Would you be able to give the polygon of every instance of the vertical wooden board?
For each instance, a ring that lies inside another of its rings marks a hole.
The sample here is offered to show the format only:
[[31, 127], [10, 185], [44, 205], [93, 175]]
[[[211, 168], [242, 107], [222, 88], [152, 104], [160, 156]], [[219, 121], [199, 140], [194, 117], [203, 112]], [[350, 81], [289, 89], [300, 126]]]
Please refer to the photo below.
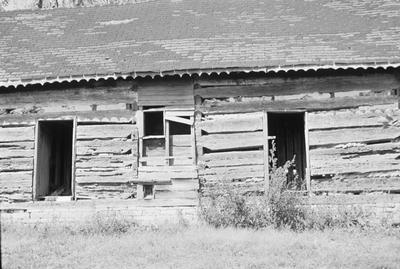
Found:
[[309, 120], [308, 112], [305, 112], [304, 115], [304, 127], [305, 147], [305, 175], [306, 185], [306, 189], [310, 194], [311, 190], [311, 166], [310, 161], [309, 142], [309, 127], [308, 118]]
[[269, 177], [269, 144], [268, 137], [269, 139], [268, 132], [268, 115], [266, 111], [263, 111], [262, 117], [263, 133], [263, 164], [264, 182], [265, 186], [264, 187], [264, 191], [266, 194], [269, 193], [270, 180]]

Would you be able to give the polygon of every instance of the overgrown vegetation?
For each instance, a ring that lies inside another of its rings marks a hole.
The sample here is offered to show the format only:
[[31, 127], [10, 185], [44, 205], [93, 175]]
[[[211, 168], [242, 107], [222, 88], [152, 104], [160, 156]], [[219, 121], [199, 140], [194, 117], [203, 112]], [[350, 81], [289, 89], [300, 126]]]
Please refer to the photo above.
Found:
[[377, 224], [371, 222], [371, 216], [365, 212], [360, 208], [355, 207], [339, 209], [334, 209], [318, 210], [304, 205], [305, 200], [304, 183], [294, 171], [294, 159], [286, 162], [282, 167], [277, 166], [277, 159], [275, 155], [275, 145], [273, 142], [270, 152], [270, 182], [268, 192], [261, 195], [252, 193], [246, 194], [242, 190], [231, 183], [221, 182], [212, 188], [206, 195], [201, 198], [200, 205], [200, 217], [207, 223], [217, 228], [224, 227], [230, 227], [252, 228], [259, 229], [268, 227], [281, 228], [289, 228], [296, 231], [311, 229], [321, 230], [337, 228], [350, 228], [354, 227], [363, 228], [369, 228]]
[[[388, 234], [384, 232], [371, 233], [360, 230], [350, 231], [346, 230], [328, 230], [323, 232], [312, 230], [296, 233], [286, 229], [280, 230], [267, 228], [263, 230], [227, 228], [215, 228], [204, 225], [197, 226], [163, 225], [148, 227], [132, 225], [125, 233], [125, 228], [121, 229], [121, 222], [108, 220], [123, 216], [109, 212], [111, 217], [101, 214], [99, 222], [76, 224], [59, 222], [46, 224], [26, 225], [19, 223], [2, 223], [2, 254], [3, 268], [168, 268], [313, 268], [397, 268], [400, 263], [400, 234]], [[103, 224], [108, 223], [114, 223], [115, 227], [110, 229], [104, 229], [100, 227], [111, 227]], [[99, 228], [91, 226], [101, 222]], [[124, 220], [122, 228], [128, 220]]]

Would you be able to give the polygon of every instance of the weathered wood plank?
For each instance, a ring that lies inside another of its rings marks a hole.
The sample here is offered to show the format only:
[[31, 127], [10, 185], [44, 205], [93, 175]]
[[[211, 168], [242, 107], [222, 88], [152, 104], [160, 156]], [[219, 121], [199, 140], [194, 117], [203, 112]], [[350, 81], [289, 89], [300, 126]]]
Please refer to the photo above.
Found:
[[308, 124], [310, 129], [318, 129], [337, 128], [361, 126], [373, 126], [386, 124], [387, 125], [397, 120], [398, 122], [400, 119], [400, 111], [398, 108], [398, 104], [393, 103], [393, 104], [377, 106], [363, 107], [355, 109], [346, 109], [335, 111], [328, 111], [316, 112], [308, 113]]
[[159, 105], [166, 106], [194, 106], [193, 87], [191, 80], [179, 80], [179, 81], [171, 79], [158, 79], [150, 81], [143, 81], [139, 83], [138, 88], [138, 106], [155, 106]]
[[218, 115], [214, 115], [207, 117], [196, 125], [196, 128], [200, 128], [206, 132], [209, 133], [237, 132], [249, 132], [262, 130], [262, 115], [259, 111], [254, 113], [236, 114]]
[[136, 163], [136, 158], [131, 154], [127, 154], [125, 155], [114, 155], [92, 156], [78, 156], [76, 160], [76, 167], [79, 168], [92, 168], [96, 167], [113, 168], [132, 168], [134, 163]]
[[324, 93], [363, 90], [378, 91], [395, 89], [400, 87], [400, 80], [398, 76], [391, 74], [368, 74], [363, 76], [336, 76], [314, 77], [292, 78], [265, 78], [243, 79], [230, 80], [224, 79], [212, 80], [202, 79], [198, 79], [194, 82], [201, 87], [197, 87], [194, 94], [202, 96], [204, 98], [218, 98], [244, 96], [272, 96], [294, 94], [314, 92], [320, 92]]
[[351, 156], [345, 158], [338, 156], [335, 158], [327, 159], [311, 160], [311, 174], [314, 175], [339, 174], [342, 173], [361, 173], [377, 171], [385, 171], [400, 170], [400, 163], [399, 159], [400, 153], [388, 153], [386, 154], [356, 155]]
[[135, 115], [135, 111], [125, 110], [108, 110], [106, 111], [77, 111], [53, 112], [52, 113], [41, 111], [31, 114], [6, 114], [0, 115], [0, 126], [26, 125], [28, 126], [30, 125], [34, 126], [36, 120], [40, 119], [51, 120], [73, 119], [76, 116], [78, 124], [88, 124], [99, 123], [103, 124], [112, 123], [132, 123], [136, 122]]
[[112, 124], [108, 125], [77, 125], [77, 140], [99, 139], [125, 138], [129, 137], [135, 133], [135, 129], [136, 127], [132, 124]]
[[191, 135], [189, 134], [185, 135], [170, 135], [170, 146], [173, 147], [190, 147], [191, 145]]
[[264, 167], [261, 163], [261, 165], [248, 165], [242, 166], [220, 167], [210, 168], [199, 171], [199, 176], [207, 181], [220, 180], [238, 181], [253, 180], [260, 181], [258, 180], [264, 181]]
[[93, 199], [124, 199], [133, 198], [136, 192], [136, 186], [128, 183], [111, 183], [113, 184], [99, 182], [95, 184], [77, 184], [76, 189], [76, 195], [78, 198]]
[[132, 169], [121, 168], [115, 169], [117, 168], [101, 168], [95, 169], [97, 168], [88, 169], [76, 168], [76, 182], [80, 184], [85, 183], [85, 184], [90, 183], [126, 183], [133, 180], [135, 178]]
[[383, 176], [385, 173], [388, 177], [376, 177], [375, 175], [369, 176], [369, 174], [361, 175], [343, 175], [342, 177], [323, 179], [311, 179], [311, 190], [314, 192], [362, 192], [381, 191], [400, 190], [400, 176], [397, 172], [397, 176], [390, 176], [391, 173], [387, 172], [388, 173], [382, 172]]
[[384, 127], [368, 127], [364, 128], [338, 129], [331, 130], [327, 130], [313, 131], [309, 132], [309, 138], [310, 146], [334, 145], [336, 144], [359, 143], [386, 142], [393, 140], [400, 136], [400, 128], [396, 127], [382, 128]]
[[334, 110], [346, 108], [356, 108], [362, 106], [368, 106], [386, 104], [393, 104], [398, 102], [397, 97], [388, 95], [381, 95], [377, 96], [342, 97], [322, 99], [281, 100], [283, 101], [264, 100], [260, 98], [257, 100], [245, 102], [237, 101], [225, 101], [213, 100], [204, 102], [203, 106], [198, 109], [205, 114], [243, 113], [244, 112], [257, 112], [265, 109], [269, 111], [307, 110], [308, 111], [321, 111]]
[[137, 141], [133, 141], [129, 139], [121, 138], [116, 139], [102, 140], [97, 139], [93, 140], [81, 140], [76, 142], [77, 155], [91, 155], [112, 154], [125, 154], [131, 151], [135, 154], [137, 149]]
[[[145, 171], [140, 171], [138, 181], [143, 182], [154, 182], [158, 184], [157, 182], [163, 182], [168, 181], [175, 178], [185, 178], [190, 179], [197, 178], [197, 171], [194, 169], [186, 169], [188, 170], [180, 169], [172, 169], [174, 170], [166, 171], [159, 171], [155, 170], [149, 171], [151, 170]], [[178, 166], [181, 167], [185, 167], [183, 166]]]
[[0, 141], [0, 159], [13, 158], [20, 158], [33, 157], [34, 151], [34, 147], [33, 142], [21, 142], [1, 143]]
[[115, 86], [103, 86], [91, 88], [86, 88], [62, 89], [38, 91], [31, 91], [15, 92], [2, 94], [2, 97], [0, 101], [0, 108], [26, 107], [33, 104], [37, 107], [46, 106], [53, 106], [56, 104], [66, 105], [68, 107], [75, 107], [79, 105], [86, 105], [90, 108], [89, 104], [105, 105], [121, 103], [133, 103], [137, 101], [137, 92], [132, 89], [134, 82], [130, 82]]
[[35, 127], [32, 126], [28, 127], [13, 127], [7, 128], [1, 127], [0, 130], [0, 143], [4, 142], [23, 141], [33, 141], [34, 139], [34, 128]]
[[198, 180], [196, 179], [172, 179], [170, 184], [168, 184], [156, 185], [156, 192], [162, 190], [182, 191], [197, 191], [199, 187]]
[[[159, 157], [141, 157], [140, 160], [141, 163], [146, 166], [165, 166], [166, 164], [167, 157], [163, 157], [161, 156]], [[167, 158], [170, 160], [170, 165], [192, 165], [193, 163], [193, 158], [190, 156], [171, 156]]]
[[262, 132], [258, 131], [258, 132], [235, 133], [221, 134], [214, 134], [204, 135], [199, 138], [198, 144], [203, 147], [216, 151], [217, 150], [231, 150], [248, 148], [257, 147], [261, 147], [263, 144], [263, 136]]
[[0, 159], [0, 172], [4, 172], [21, 171], [31, 171], [33, 168], [33, 159], [32, 157], [30, 158], [16, 158]]
[[0, 172], [0, 201], [7, 201], [11, 202], [18, 201], [28, 201], [32, 199], [32, 171], [25, 171], [23, 172]]
[[235, 151], [227, 152], [213, 153], [205, 154], [199, 157], [199, 166], [208, 167], [208, 168], [219, 167], [241, 166], [244, 165], [263, 165], [263, 153], [262, 149], [257, 151]]

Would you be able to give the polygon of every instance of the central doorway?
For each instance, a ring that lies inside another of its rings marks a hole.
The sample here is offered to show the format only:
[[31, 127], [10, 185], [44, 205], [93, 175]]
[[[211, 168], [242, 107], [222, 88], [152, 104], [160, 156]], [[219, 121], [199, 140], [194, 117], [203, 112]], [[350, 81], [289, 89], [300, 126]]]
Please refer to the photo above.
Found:
[[73, 178], [74, 172], [74, 129], [74, 120], [38, 120], [36, 128], [35, 153], [34, 187], [33, 200], [42, 200], [49, 196], [74, 196], [74, 182]]

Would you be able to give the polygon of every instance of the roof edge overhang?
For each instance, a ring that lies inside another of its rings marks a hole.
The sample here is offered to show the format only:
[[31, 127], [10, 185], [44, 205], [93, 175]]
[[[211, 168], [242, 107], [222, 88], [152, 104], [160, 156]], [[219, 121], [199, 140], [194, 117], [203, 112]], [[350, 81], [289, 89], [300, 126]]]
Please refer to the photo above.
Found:
[[86, 74], [70, 76], [66, 76], [48, 77], [27, 79], [15, 80], [6, 80], [0, 81], [0, 87], [13, 87], [33, 85], [39, 84], [43, 86], [45, 84], [69, 82], [88, 82], [92, 80], [97, 81], [110, 79], [115, 80], [119, 79], [152, 78], [150, 79], [172, 76], [177, 76], [181, 77], [186, 76], [191, 77], [193, 76], [229, 74], [234, 73], [263, 73], [265, 74], [283, 72], [313, 71], [332, 70], [367, 70], [396, 68], [400, 68], [400, 62], [392, 63], [380, 63], [375, 62], [371, 63], [354, 64], [342, 63], [335, 63], [331, 65], [293, 65], [264, 67], [232, 67], [218, 68], [196, 69], [156, 71], [145, 71], [121, 73], [99, 74]]

